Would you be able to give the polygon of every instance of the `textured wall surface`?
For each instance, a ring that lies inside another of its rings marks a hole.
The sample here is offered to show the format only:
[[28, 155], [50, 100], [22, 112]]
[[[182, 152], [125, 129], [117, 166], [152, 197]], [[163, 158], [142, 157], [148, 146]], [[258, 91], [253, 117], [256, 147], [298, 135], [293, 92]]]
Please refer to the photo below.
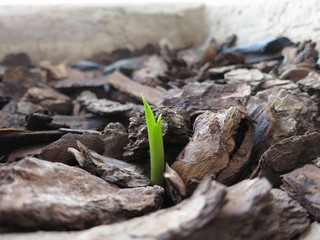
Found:
[[217, 1], [207, 2], [207, 15], [210, 26], [210, 34], [220, 41], [224, 40], [230, 33], [234, 33], [238, 35], [238, 44], [245, 44], [260, 40], [266, 39], [279, 36], [286, 36], [296, 41], [311, 39], [317, 42], [318, 50], [320, 46], [320, 4], [319, 0], [256, 0], [226, 0], [219, 2]]
[[209, 34], [221, 42], [232, 33], [238, 34], [238, 44], [245, 44], [269, 38], [280, 36], [286, 36], [295, 41], [310, 39], [317, 42], [320, 50], [320, 5], [318, 0], [230, 0], [203, 0], [194, 4], [189, 3], [137, 4], [131, 6], [123, 5], [104, 5], [100, 4], [82, 5], [63, 5], [59, 4], [42, 6], [24, 6], [18, 5], [0, 6], [0, 60], [7, 54], [21, 51], [29, 53], [34, 62], [45, 59], [57, 62], [67, 60], [72, 61], [82, 59], [98, 51], [110, 51], [120, 47], [139, 48], [148, 43], [157, 43], [165, 38], [175, 47], [182, 47], [193, 43], [198, 45], [205, 40]]
[[178, 5], [162, 4], [144, 5], [129, 7], [102, 5], [71, 5], [23, 6], [19, 5], [5, 6], [0, 6], [0, 60], [7, 54], [21, 51], [29, 53], [34, 62], [46, 59], [56, 62], [67, 60], [72, 61], [81, 59], [101, 50], [108, 51], [122, 47], [128, 47], [132, 49], [139, 48], [148, 43], [157, 43], [165, 38], [174, 46], [184, 46], [194, 43], [201, 43], [209, 33], [206, 25], [205, 8], [198, 4]]

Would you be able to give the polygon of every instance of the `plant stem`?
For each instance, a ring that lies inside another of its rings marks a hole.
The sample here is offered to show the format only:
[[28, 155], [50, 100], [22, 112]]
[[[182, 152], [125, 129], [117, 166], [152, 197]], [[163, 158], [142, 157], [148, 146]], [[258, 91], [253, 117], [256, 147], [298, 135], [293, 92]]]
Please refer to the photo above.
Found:
[[151, 185], [157, 185], [164, 186], [164, 180], [163, 175], [165, 166], [164, 161], [164, 152], [162, 132], [161, 122], [162, 116], [160, 115], [157, 120], [156, 120], [152, 111], [149, 105], [143, 96], [142, 97], [143, 101], [147, 127], [149, 143], [150, 155], [150, 166], [151, 164], [150, 179]]

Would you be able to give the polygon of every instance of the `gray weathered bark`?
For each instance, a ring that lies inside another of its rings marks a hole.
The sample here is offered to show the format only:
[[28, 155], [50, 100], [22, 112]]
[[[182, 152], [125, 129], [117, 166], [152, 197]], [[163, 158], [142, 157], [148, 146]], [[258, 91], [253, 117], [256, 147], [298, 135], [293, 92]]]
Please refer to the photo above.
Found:
[[17, 230], [21, 229], [34, 230], [44, 229], [47, 230], [60, 230], [83, 229], [102, 224], [107, 224], [129, 219], [133, 217], [140, 216], [157, 209], [161, 206], [162, 200], [163, 190], [160, 186], [124, 189], [120, 189], [116, 186], [108, 183], [101, 179], [81, 169], [74, 167], [70, 167], [64, 164], [45, 161], [30, 157], [17, 162], [11, 163], [0, 167], [0, 227], [9, 227]]

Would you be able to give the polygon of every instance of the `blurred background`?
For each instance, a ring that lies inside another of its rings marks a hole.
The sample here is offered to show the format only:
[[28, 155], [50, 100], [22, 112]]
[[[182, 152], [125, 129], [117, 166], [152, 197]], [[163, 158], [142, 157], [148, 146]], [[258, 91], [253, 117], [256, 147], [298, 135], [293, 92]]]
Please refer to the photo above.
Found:
[[199, 45], [211, 37], [221, 42], [232, 34], [236, 34], [238, 38], [237, 44], [245, 44], [280, 36], [285, 36], [294, 41], [311, 39], [319, 44], [320, 34], [320, 6], [317, 0], [285, 0], [281, 1], [273, 0], [252, 0], [196, 1], [130, 1], [87, 1], [82, 0], [64, 1], [60, 0], [52, 2], [40, 1], [0, 1], [0, 60], [9, 53], [22, 52], [28, 53], [34, 63], [47, 59], [53, 62], [65, 61], [70, 62], [84, 58], [98, 51], [111, 51], [118, 48], [137, 49], [149, 43], [167, 44], [172, 47], [183, 47], [193, 45]]

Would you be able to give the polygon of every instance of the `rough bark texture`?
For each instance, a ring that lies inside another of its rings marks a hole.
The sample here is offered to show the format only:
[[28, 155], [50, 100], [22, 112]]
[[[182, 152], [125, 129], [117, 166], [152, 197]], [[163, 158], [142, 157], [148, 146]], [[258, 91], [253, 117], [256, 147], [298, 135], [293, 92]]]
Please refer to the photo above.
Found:
[[92, 114], [85, 114], [81, 115], [75, 115], [71, 116], [67, 115], [57, 115], [53, 116], [53, 120], [52, 124], [58, 125], [62, 125], [63, 124], [67, 125], [72, 129], [86, 130], [91, 129], [91, 130], [102, 129], [106, 126], [106, 124], [110, 122], [110, 118], [109, 120], [108, 117], [104, 116], [99, 116]]
[[67, 73], [67, 77], [61, 80], [55, 81], [51, 81], [49, 84], [53, 87], [57, 89], [68, 89], [75, 88], [94, 87], [103, 87], [103, 85], [106, 85], [107, 81], [105, 76], [94, 78], [89, 77], [83, 72], [77, 69], [68, 67], [66, 69]]
[[[157, 118], [161, 113], [162, 117], [162, 128], [164, 145], [165, 153], [165, 158], [167, 162], [171, 163], [182, 149], [188, 142], [191, 135], [190, 124], [190, 116], [184, 109], [180, 108], [159, 107], [153, 109], [156, 117]], [[129, 134], [129, 142], [125, 148], [126, 151], [124, 152], [123, 157], [126, 161], [147, 162], [149, 158], [148, 151], [148, 140], [145, 116], [140, 112], [138, 117], [134, 117], [130, 118], [130, 122], [128, 130]]]
[[307, 163], [311, 163], [311, 161], [315, 159], [320, 151], [320, 147], [319, 143], [320, 139], [320, 133], [316, 131], [299, 136], [294, 136], [283, 140], [275, 144], [266, 151], [260, 158], [258, 167], [256, 168], [251, 177], [252, 178], [259, 176], [260, 177], [265, 177], [275, 186], [279, 186], [281, 183], [280, 175], [287, 173], [297, 168], [302, 166]]
[[80, 152], [73, 148], [68, 148], [69, 152], [72, 152], [79, 163], [81, 167], [82, 167], [89, 172], [111, 183], [113, 183], [121, 187], [139, 187], [148, 186], [150, 183], [149, 177], [144, 168], [137, 165], [132, 164], [112, 158], [103, 156], [91, 150], [79, 142], [78, 143], [78, 147], [80, 150]]
[[319, 107], [320, 105], [320, 74], [312, 72], [313, 73], [310, 73], [304, 78], [297, 82], [298, 85], [301, 90], [308, 93], [317, 104]]
[[26, 129], [29, 130], [33, 131], [50, 130], [57, 130], [60, 128], [68, 128], [69, 126], [64, 123], [60, 123], [54, 122], [52, 117], [46, 114], [39, 113], [35, 112], [36, 113], [32, 113], [26, 117]]
[[246, 119], [245, 111], [240, 105], [231, 107], [215, 112], [206, 112], [198, 117], [194, 124], [194, 133], [192, 138], [188, 144], [180, 154], [172, 165], [172, 167], [180, 176], [187, 186], [189, 192], [192, 191], [193, 186], [202, 179], [205, 175], [209, 175], [225, 184], [232, 184], [241, 173], [241, 171], [247, 163], [251, 150], [253, 133], [253, 129], [248, 119]]
[[132, 80], [127, 77], [121, 73], [116, 71], [107, 77], [108, 83], [120, 91], [126, 93], [131, 96], [135, 97], [136, 99], [141, 100], [141, 94], [145, 97], [150, 104], [156, 104], [160, 100], [160, 96], [163, 91], [149, 86], [143, 85]]
[[314, 101], [305, 93], [300, 93], [295, 90], [289, 91], [275, 87], [264, 91], [261, 91], [251, 98], [247, 106], [248, 112], [258, 123], [256, 126], [256, 131], [254, 143], [253, 161], [258, 161], [263, 153], [272, 145], [281, 140], [292, 136], [305, 134], [308, 130], [315, 129], [314, 119], [318, 112], [318, 107]]
[[[20, 99], [25, 93], [30, 88], [34, 87], [41, 81], [41, 77], [39, 73], [33, 73], [29, 72], [27, 68], [23, 67], [16, 67], [12, 68], [7, 68], [3, 76], [3, 81], [6, 85], [2, 86], [3, 89], [3, 93], [4, 97], [7, 97], [12, 98], [16, 100]], [[36, 79], [36, 81], [33, 80]]]
[[89, 147], [93, 150], [99, 153], [103, 153], [104, 149], [104, 144], [100, 136], [100, 135], [85, 132], [83, 135], [69, 133], [65, 135], [60, 139], [43, 148], [39, 156], [42, 159], [53, 162], [59, 162], [64, 163], [68, 165], [75, 165], [76, 163], [74, 156], [68, 152], [68, 147], [76, 148], [78, 149], [77, 145], [77, 141], [81, 141], [84, 144]]
[[202, 229], [194, 233], [188, 240], [194, 240], [198, 239], [207, 240], [212, 239], [235, 240], [265, 240], [269, 239], [278, 240], [287, 240], [299, 233], [303, 232], [309, 225], [306, 212], [300, 205], [290, 198], [283, 192], [277, 192], [280, 190], [271, 190], [271, 186], [266, 179], [257, 179], [251, 180], [245, 180], [233, 186], [228, 188], [227, 198], [228, 202], [214, 219]]
[[113, 123], [109, 123], [105, 128], [103, 131], [103, 135], [101, 137], [104, 143], [104, 151], [102, 155], [118, 159], [122, 159], [122, 155], [124, 152], [124, 148], [128, 143], [128, 134], [125, 127], [121, 124], [117, 122]]
[[95, 113], [99, 115], [106, 115], [121, 114], [127, 117], [132, 117], [137, 115], [140, 110], [141, 112], [143, 108], [141, 105], [137, 105], [133, 103], [130, 103], [122, 104], [118, 102], [109, 100], [107, 99], [97, 99], [97, 98], [90, 95], [87, 95], [83, 94], [83, 95], [77, 98], [77, 101], [89, 111], [93, 113]]
[[92, 228], [88, 230], [76, 232], [43, 232], [24, 234], [6, 234], [2, 236], [3, 240], [57, 240], [65, 240], [69, 239], [80, 240], [102, 240], [106, 239], [111, 240], [132, 240], [136, 239], [147, 240], [158, 240], [185, 239], [192, 233], [197, 230], [202, 228], [206, 224], [217, 214], [225, 202], [224, 199], [226, 192], [225, 188], [217, 182], [212, 182], [207, 178], [197, 189], [192, 197], [169, 209], [164, 209], [148, 215], [120, 223], [106, 226], [100, 226]]
[[72, 103], [71, 99], [67, 96], [60, 93], [55, 90], [44, 85], [40, 85], [39, 87], [34, 87], [29, 89], [21, 99], [22, 102], [30, 102], [38, 104], [48, 111], [58, 114], [70, 114], [70, 113], [72, 109]]
[[[226, 189], [214, 181], [210, 182], [208, 178], [200, 184], [192, 197], [171, 208], [161, 210], [151, 214], [120, 223], [95, 227], [88, 230], [76, 232], [49, 232], [45, 233], [41, 232], [25, 234], [16, 233], [3, 235], [2, 240], [65, 240], [69, 239], [82, 240], [101, 240], [105, 239], [114, 240], [132, 240], [136, 239], [147, 240], [154, 240], [158, 239], [167, 240], [175, 239], [180, 240], [213, 239], [234, 240], [265, 240], [269, 239], [278, 240], [287, 240], [307, 229], [309, 225], [309, 221], [306, 213], [297, 202], [289, 198], [287, 194], [279, 190], [271, 190], [271, 186], [266, 179], [262, 179], [246, 180], [227, 189], [227, 196]], [[227, 203], [223, 205], [226, 199]]]
[[313, 222], [308, 229], [308, 230], [303, 233], [299, 239], [300, 240], [318, 240], [320, 235], [320, 224], [316, 222]]
[[40, 68], [46, 70], [47, 73], [50, 79], [52, 79], [56, 80], [66, 78], [68, 75], [66, 67], [66, 65], [62, 63], [55, 65], [51, 63], [51, 62], [47, 60], [44, 60], [38, 63], [38, 64]]
[[4, 165], [0, 169], [0, 227], [9, 227], [15, 229], [37, 230], [41, 229], [50, 230], [84, 229], [101, 224], [107, 224], [124, 220], [156, 210], [160, 207], [162, 200], [163, 189], [157, 186], [153, 187], [149, 187], [126, 189], [120, 189], [114, 185], [110, 184], [99, 178], [88, 173], [84, 170], [59, 163], [53, 163], [33, 158], [26, 158], [21, 161]]
[[161, 99], [160, 105], [167, 106], [177, 107], [181, 107], [185, 109], [189, 112], [193, 112], [207, 110], [218, 110], [232, 106], [237, 105], [237, 101], [240, 100], [246, 102], [251, 92], [249, 86], [245, 84], [235, 85], [223, 85], [215, 84], [211, 82], [207, 82], [201, 83], [196, 82], [194, 83], [190, 83], [186, 85], [181, 89], [172, 89], [167, 91], [162, 94]]
[[160, 56], [156, 55], [152, 55], [148, 57], [144, 57], [142, 60], [142, 65], [141, 69], [134, 71], [132, 75], [132, 79], [136, 82], [147, 85], [152, 87], [161, 86], [162, 82], [158, 79], [159, 76], [163, 76], [168, 69], [168, 67], [164, 61]]
[[183, 181], [177, 173], [167, 164], [166, 163], [165, 173], [164, 171], [164, 176], [166, 183], [166, 189], [165, 187], [166, 192], [166, 196], [169, 201], [169, 204], [176, 204], [182, 201], [186, 196], [186, 189], [185, 185]]
[[[287, 193], [278, 189], [272, 189], [273, 201], [272, 217], [269, 218], [271, 231], [269, 232], [275, 231], [269, 239], [290, 239], [295, 236], [301, 233], [307, 229], [310, 223], [306, 210], [296, 201], [289, 197]], [[268, 231], [268, 228], [265, 230]]]
[[320, 74], [318, 73], [310, 73], [304, 78], [297, 82], [298, 86], [304, 91], [311, 95], [312, 95], [317, 92], [319, 92], [320, 88], [320, 83], [319, 78], [320, 80]]
[[14, 150], [18, 148], [27, 146], [31, 144], [34, 144], [50, 142], [55, 141], [63, 136], [64, 133], [60, 131], [37, 131], [31, 132], [23, 130], [21, 131], [15, 131], [15, 129], [2, 129], [0, 132], [1, 137], [0, 138], [0, 155], [8, 154], [9, 153]]
[[265, 75], [261, 71], [257, 69], [252, 69], [241, 68], [233, 70], [223, 75], [226, 80], [228, 84], [241, 84], [245, 83], [252, 87], [253, 90], [259, 86], [266, 79]]
[[283, 186], [290, 196], [298, 201], [301, 205], [305, 207], [310, 214], [318, 221], [320, 220], [320, 168], [315, 165], [308, 164], [303, 167], [295, 170], [287, 174], [282, 176]]

